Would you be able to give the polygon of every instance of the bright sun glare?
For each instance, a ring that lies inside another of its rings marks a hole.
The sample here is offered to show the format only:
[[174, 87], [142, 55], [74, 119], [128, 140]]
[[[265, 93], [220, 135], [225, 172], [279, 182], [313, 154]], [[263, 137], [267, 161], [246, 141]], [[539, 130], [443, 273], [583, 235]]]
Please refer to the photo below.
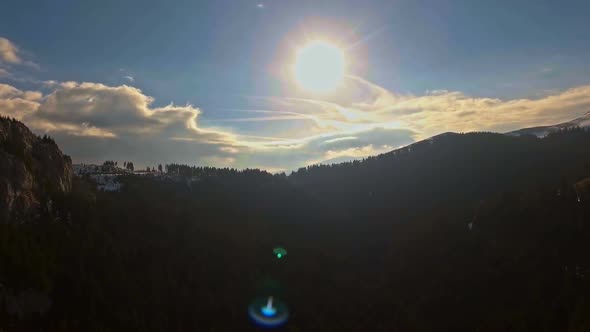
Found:
[[346, 65], [344, 55], [341, 49], [334, 45], [323, 41], [315, 41], [306, 45], [302, 48], [298, 50], [294, 71], [295, 79], [301, 87], [314, 92], [328, 92], [337, 88], [343, 80]]

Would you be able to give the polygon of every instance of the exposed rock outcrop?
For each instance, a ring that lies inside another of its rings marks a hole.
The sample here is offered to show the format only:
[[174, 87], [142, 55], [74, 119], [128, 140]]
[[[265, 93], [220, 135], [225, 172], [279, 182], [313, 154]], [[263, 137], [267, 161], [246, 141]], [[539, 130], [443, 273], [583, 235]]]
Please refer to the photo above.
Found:
[[11, 119], [0, 117], [0, 223], [12, 220], [25, 220], [34, 216], [39, 213], [42, 203], [50, 200], [51, 196], [71, 192], [73, 172], [71, 158], [63, 154], [55, 142], [46, 136], [42, 138], [35, 135], [21, 122]]

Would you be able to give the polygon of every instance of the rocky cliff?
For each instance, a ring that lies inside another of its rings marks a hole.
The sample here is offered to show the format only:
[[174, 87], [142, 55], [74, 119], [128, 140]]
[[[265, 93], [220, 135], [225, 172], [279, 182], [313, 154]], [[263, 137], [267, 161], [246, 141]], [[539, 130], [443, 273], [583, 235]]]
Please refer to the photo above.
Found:
[[53, 195], [67, 193], [71, 190], [73, 171], [70, 157], [63, 154], [53, 140], [47, 137], [42, 138], [35, 135], [21, 122], [11, 119], [0, 117], [0, 223], [12, 220], [22, 221], [35, 216], [40, 212], [42, 205], [47, 203]]

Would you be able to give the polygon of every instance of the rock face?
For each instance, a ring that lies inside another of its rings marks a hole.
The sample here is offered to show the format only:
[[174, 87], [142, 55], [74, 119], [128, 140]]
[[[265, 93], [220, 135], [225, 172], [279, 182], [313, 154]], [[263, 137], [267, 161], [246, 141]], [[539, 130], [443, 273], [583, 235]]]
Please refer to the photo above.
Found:
[[35, 135], [22, 123], [18, 121], [0, 117], [0, 223], [6, 222], [10, 220], [24, 220], [37, 214], [43, 202], [49, 200], [52, 195], [67, 193], [71, 191], [73, 172], [71, 158], [63, 154], [54, 141], [46, 137], [42, 138]]

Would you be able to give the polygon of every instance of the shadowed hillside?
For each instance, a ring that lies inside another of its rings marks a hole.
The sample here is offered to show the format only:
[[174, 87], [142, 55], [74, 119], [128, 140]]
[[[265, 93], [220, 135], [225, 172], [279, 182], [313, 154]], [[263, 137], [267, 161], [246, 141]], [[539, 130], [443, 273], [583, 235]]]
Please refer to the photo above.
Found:
[[[54, 211], [33, 222], [0, 224], [0, 282], [15, 295], [31, 289], [49, 296], [52, 306], [41, 315], [31, 311], [19, 317], [0, 305], [0, 327], [12, 331], [138, 331], [258, 331], [246, 315], [248, 303], [257, 297], [271, 295], [284, 299], [291, 311], [291, 319], [280, 331], [499, 331], [586, 331], [590, 326], [589, 278], [590, 268], [590, 198], [587, 191], [590, 174], [590, 131], [572, 128], [543, 138], [517, 137], [486, 133], [446, 134], [366, 160], [327, 166], [311, 166], [287, 176], [256, 170], [235, 170], [166, 165], [170, 174], [163, 176], [121, 176], [121, 192], [97, 192], [88, 178], [74, 178], [72, 192], [54, 199]], [[286, 247], [290, 255], [278, 261], [272, 254], [273, 247]]]

